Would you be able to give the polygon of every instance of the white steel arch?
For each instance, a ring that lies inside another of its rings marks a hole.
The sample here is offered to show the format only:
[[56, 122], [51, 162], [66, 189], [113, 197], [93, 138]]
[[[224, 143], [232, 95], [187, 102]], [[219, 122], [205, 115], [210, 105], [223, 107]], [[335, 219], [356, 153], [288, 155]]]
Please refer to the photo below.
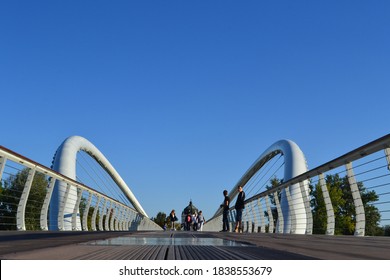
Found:
[[[125, 182], [107, 159], [93, 144], [83, 137], [77, 136], [71, 136], [64, 141], [57, 150], [53, 160], [53, 164], [52, 169], [76, 181], [76, 160], [77, 152], [81, 150], [87, 153], [98, 162], [101, 167], [109, 174], [132, 204], [137, 211], [143, 216], [148, 217], [146, 213]], [[63, 228], [58, 228], [58, 213], [61, 204], [64, 200], [64, 195], [72, 195], [77, 196], [77, 189], [71, 186], [66, 194], [67, 187], [65, 183], [57, 182], [53, 193], [52, 201], [50, 205], [50, 229], [55, 230], [72, 230], [72, 226], [71, 217], [75, 207], [75, 203], [67, 200], [64, 210], [63, 219]], [[77, 226], [76, 230], [81, 230], [81, 225], [79, 215], [77, 216]]]
[[[263, 152], [241, 178], [229, 193], [230, 200], [233, 200], [238, 194], [237, 187], [240, 185], [245, 187], [245, 185], [262, 167], [268, 161], [278, 154], [283, 154], [285, 163], [284, 166], [284, 181], [287, 181], [307, 171], [307, 164], [303, 153], [296, 143], [290, 140], [281, 140], [276, 142]], [[299, 184], [293, 184], [289, 189], [294, 209], [294, 214], [297, 219], [306, 220], [306, 214], [301, 191]], [[290, 233], [291, 227], [291, 213], [292, 209], [289, 208], [285, 191], [284, 189], [282, 192], [281, 204], [284, 221], [283, 232], [286, 233]], [[305, 234], [306, 228], [306, 223], [302, 223], [295, 228], [295, 233], [300, 234]], [[222, 209], [218, 209], [214, 216], [214, 217], [221, 214]]]

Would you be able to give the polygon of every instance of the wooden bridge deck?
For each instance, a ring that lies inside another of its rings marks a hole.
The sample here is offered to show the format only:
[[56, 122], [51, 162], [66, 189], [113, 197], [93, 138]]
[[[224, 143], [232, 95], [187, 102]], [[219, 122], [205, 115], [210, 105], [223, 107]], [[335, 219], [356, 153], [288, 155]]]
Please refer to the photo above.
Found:
[[245, 260], [255, 260], [259, 259], [274, 260], [297, 260], [320, 259], [336, 260], [340, 259], [383, 260], [390, 260], [390, 237], [365, 237], [343, 236], [268, 234], [252, 233], [246, 233], [242, 234], [232, 233], [204, 232], [98, 232], [10, 232], [0, 232], [0, 259], [49, 260], [134, 260], [232, 260], [236, 259]]

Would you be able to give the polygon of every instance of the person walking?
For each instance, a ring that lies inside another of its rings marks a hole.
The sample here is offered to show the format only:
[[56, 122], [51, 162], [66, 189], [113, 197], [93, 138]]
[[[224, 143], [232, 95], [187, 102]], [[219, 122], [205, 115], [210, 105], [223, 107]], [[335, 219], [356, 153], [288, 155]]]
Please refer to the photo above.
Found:
[[192, 216], [192, 225], [193, 231], [197, 231], [198, 227], [197, 222], [198, 222], [197, 217], [197, 213], [194, 213]]
[[176, 230], [175, 227], [175, 221], [179, 220], [178, 219], [175, 214], [175, 210], [172, 210], [169, 216], [171, 224], [171, 230]]
[[242, 185], [238, 186], [238, 191], [239, 193], [235, 204], [236, 214], [236, 221], [235, 232], [241, 232], [243, 231], [242, 226], [242, 214], [243, 210], [245, 207], [244, 200], [245, 202], [245, 193], [243, 190]]
[[191, 212], [188, 212], [185, 218], [185, 229], [186, 231], [190, 231], [192, 219], [192, 217], [190, 213]]
[[203, 231], [203, 225], [205, 221], [202, 211], [199, 211], [197, 218], [197, 228], [199, 231]]
[[223, 225], [222, 232], [229, 232], [230, 230], [229, 222], [228, 221], [228, 217], [230, 205], [230, 197], [228, 196], [228, 192], [229, 191], [225, 190], [223, 192], [224, 197], [224, 201], [222, 205], [221, 203], [221, 207], [223, 207]]

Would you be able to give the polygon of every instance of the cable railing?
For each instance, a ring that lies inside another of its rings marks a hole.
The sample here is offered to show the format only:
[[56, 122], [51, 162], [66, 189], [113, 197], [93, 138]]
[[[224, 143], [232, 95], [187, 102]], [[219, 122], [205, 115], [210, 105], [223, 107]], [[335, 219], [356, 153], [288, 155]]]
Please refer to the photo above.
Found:
[[[247, 194], [243, 216], [243, 232], [281, 233], [290, 234], [301, 233], [304, 228], [304, 234], [348, 235], [364, 236], [369, 235], [390, 235], [390, 134], [389, 134], [324, 164], [285, 181], [281, 170], [284, 165], [282, 154], [274, 152], [266, 156], [261, 168], [249, 178], [245, 177], [244, 190]], [[86, 161], [80, 164], [90, 178], [84, 177], [74, 180], [12, 151], [0, 145], [0, 230], [49, 230], [54, 215], [58, 230], [109, 231], [136, 230], [161, 230], [161, 227], [126, 203], [125, 197], [119, 188], [114, 188], [112, 178]], [[55, 214], [49, 206], [51, 202], [56, 181], [63, 185], [64, 195], [63, 201]], [[204, 225], [204, 230], [217, 231], [222, 230], [222, 214], [217, 214]], [[228, 220], [232, 231], [235, 226], [234, 198], [229, 209]], [[65, 211], [65, 204], [72, 205], [72, 211]], [[287, 217], [282, 207], [290, 208]], [[292, 188], [300, 190], [298, 195]], [[91, 186], [92, 181], [97, 185]]]
[[[53, 170], [12, 151], [0, 145], [0, 230], [49, 230], [49, 225], [53, 222], [50, 217], [56, 217], [56, 229], [63, 230], [67, 229], [64, 223], [71, 222], [71, 230], [96, 231], [114, 231], [161, 230], [161, 227], [126, 203], [124, 199], [119, 199], [95, 189], [80, 182], [67, 177]], [[64, 187], [64, 198], [56, 214], [49, 206], [52, 199], [55, 182], [60, 182]], [[65, 212], [65, 204], [75, 205], [70, 214]]]
[[[268, 183], [267, 189], [246, 199], [243, 214], [243, 232], [252, 232], [293, 234], [299, 229], [304, 228], [303, 234], [350, 235], [360, 236], [375, 235], [390, 235], [390, 134], [389, 134], [324, 164], [285, 181], [281, 178], [273, 177], [275, 184]], [[205, 224], [204, 230], [213, 231], [222, 231], [222, 211], [217, 211], [216, 215]], [[235, 229], [235, 218], [234, 199], [232, 201], [228, 216], [231, 231]], [[251, 180], [247, 180], [247, 182], [243, 187], [244, 192], [253, 188]], [[292, 186], [299, 188], [300, 192], [299, 196], [290, 194]], [[282, 208], [289, 207], [288, 217], [284, 216]], [[288, 220], [292, 225], [286, 229], [284, 225]], [[303, 217], [297, 213], [304, 213]]]

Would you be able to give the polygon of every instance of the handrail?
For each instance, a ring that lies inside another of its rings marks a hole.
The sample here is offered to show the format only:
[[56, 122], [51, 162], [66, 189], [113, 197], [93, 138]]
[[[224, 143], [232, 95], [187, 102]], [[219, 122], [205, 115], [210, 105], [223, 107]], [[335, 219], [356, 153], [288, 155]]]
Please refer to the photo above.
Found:
[[30, 168], [36, 168], [42, 173], [60, 180], [73, 186], [82, 188], [94, 194], [97, 194], [101, 196], [106, 198], [111, 201], [126, 207], [130, 208], [135, 211], [135, 210], [127, 205], [100, 192], [84, 184], [70, 178], [41, 164], [28, 158], [13, 151], [1, 145], [0, 146], [0, 156], [3, 155], [8, 159], [14, 158], [13, 162], [17, 162]]
[[389, 134], [360, 147], [341, 156], [335, 159], [321, 165], [304, 173], [293, 178], [277, 186], [271, 188], [246, 200], [245, 199], [245, 204], [251, 202], [261, 197], [274, 193], [283, 189], [290, 185], [291, 185], [307, 180], [320, 174], [339, 167], [348, 163], [364, 157], [371, 154], [390, 147], [390, 134]]
[[[269, 232], [298, 233], [302, 233], [297, 231], [299, 225], [299, 229], [306, 228], [305, 234], [312, 234], [313, 230], [313, 210], [310, 202], [312, 198], [309, 189], [310, 180], [318, 178], [317, 183], [318, 192], [322, 192], [325, 203], [328, 228], [327, 226], [326, 234], [331, 235], [335, 233], [335, 213], [329, 195], [325, 181], [324, 174], [338, 174], [337, 170], [343, 167], [347, 178], [351, 193], [353, 206], [356, 212], [355, 217], [355, 236], [364, 236], [366, 221], [365, 212], [358, 184], [360, 182], [357, 177], [364, 179], [367, 184], [371, 184], [370, 189], [379, 189], [378, 198], [385, 200], [377, 202], [373, 201], [370, 205], [378, 205], [378, 207], [385, 207], [390, 204], [390, 193], [387, 187], [390, 187], [390, 134], [386, 135], [357, 148], [343, 155], [296, 176], [251, 197], [245, 200], [246, 208], [244, 212], [250, 216], [247, 221], [247, 232], [260, 230], [264, 233], [267, 226], [264, 220], [268, 217], [268, 228]], [[279, 225], [274, 228], [274, 220], [269, 203], [271, 195], [275, 197], [279, 192], [283, 193], [287, 199], [285, 202], [292, 210], [288, 217], [284, 217], [280, 206], [282, 205], [277, 198], [275, 202]], [[205, 230], [222, 230], [222, 215], [215, 215], [205, 223]], [[375, 154], [375, 153], [385, 150], [383, 156], [378, 155], [376, 159], [368, 161], [361, 165], [354, 167], [352, 163], [356, 161]], [[300, 188], [303, 202], [297, 202], [299, 199], [292, 197], [290, 191], [292, 186]], [[355, 174], [354, 169], [369, 168], [370, 164], [380, 160], [381, 165]], [[381, 208], [380, 215], [385, 215], [384, 221], [390, 221], [389, 213], [390, 209], [386, 208]], [[287, 218], [292, 218], [292, 224], [291, 228], [283, 229], [283, 221]], [[234, 224], [234, 206], [229, 208], [229, 223]], [[306, 212], [306, 217], [297, 222], [296, 210]], [[375, 184], [371, 182], [379, 179], [384, 181]], [[269, 216], [264, 216], [266, 211]], [[380, 175], [374, 173], [380, 171]], [[266, 205], [266, 210], [264, 207], [264, 200]], [[251, 175], [255, 178], [255, 173]], [[257, 227], [259, 222], [261, 226]], [[382, 163], [384, 159], [387, 161]]]
[[[163, 229], [142, 213], [120, 201], [71, 178], [64, 175], [3, 146], [0, 145], [0, 179], [2, 179], [3, 172], [7, 161], [15, 162], [29, 169], [28, 178], [20, 198], [17, 198], [19, 201], [18, 209], [16, 215], [16, 228], [19, 230], [26, 230], [25, 221], [25, 211], [31, 187], [31, 183], [37, 171], [48, 177], [49, 183], [46, 192], [46, 196], [41, 209], [41, 230], [48, 230], [47, 221], [48, 206], [51, 200], [51, 193], [53, 189], [55, 180], [64, 183], [68, 188], [71, 186], [75, 188], [89, 193], [89, 201], [87, 205], [86, 212], [87, 214], [91, 206], [90, 200], [93, 196], [97, 197], [99, 202], [103, 197], [106, 205], [110, 205], [107, 209], [107, 215], [111, 215], [111, 213], [116, 212], [115, 221], [113, 224], [113, 218], [110, 225], [106, 222], [104, 227], [102, 227], [102, 217], [92, 225], [92, 230], [96, 230], [96, 225], [99, 224], [99, 230], [161, 230]], [[72, 216], [72, 226], [71, 230], [81, 230], [76, 226], [76, 220], [82, 192], [76, 197], [76, 207]], [[64, 220], [58, 220], [58, 230], [65, 230], [63, 227]], [[100, 205], [97, 203], [93, 215], [93, 219], [97, 219], [97, 209]], [[63, 215], [63, 208], [61, 208], [58, 213], [59, 217]], [[91, 230], [84, 225], [82, 230], [87, 230]], [[86, 213], [83, 221], [86, 221]]]

